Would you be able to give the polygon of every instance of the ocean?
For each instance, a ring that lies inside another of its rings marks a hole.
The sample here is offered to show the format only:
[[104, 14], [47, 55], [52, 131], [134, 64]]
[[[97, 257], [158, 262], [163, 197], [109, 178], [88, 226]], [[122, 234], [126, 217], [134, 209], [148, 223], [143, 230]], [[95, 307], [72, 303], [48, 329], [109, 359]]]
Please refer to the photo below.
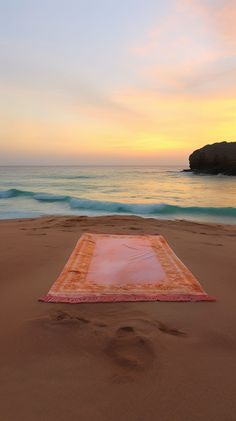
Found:
[[236, 177], [223, 176], [197, 175], [186, 172], [181, 172], [182, 167], [176, 166], [55, 166], [1, 166], [0, 171], [0, 219], [36, 217], [47, 215], [109, 215], [113, 214], [136, 215], [166, 219], [183, 219], [197, 221], [236, 224]]

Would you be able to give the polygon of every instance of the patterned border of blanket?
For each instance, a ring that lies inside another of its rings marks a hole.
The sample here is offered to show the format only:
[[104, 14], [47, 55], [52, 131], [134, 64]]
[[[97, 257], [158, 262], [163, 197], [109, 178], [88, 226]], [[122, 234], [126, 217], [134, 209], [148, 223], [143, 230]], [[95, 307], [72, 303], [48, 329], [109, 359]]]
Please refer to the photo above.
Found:
[[[135, 301], [215, 301], [215, 299], [207, 294], [202, 288], [200, 284], [197, 280], [175, 254], [166, 241], [161, 235], [149, 235], [141, 236], [117, 235], [95, 234], [85, 233], [77, 243], [70, 257], [61, 273], [52, 286], [48, 294], [40, 299], [40, 301], [47, 302], [79, 303], [94, 302], [112, 302]], [[164, 278], [161, 282], [147, 283], [137, 285], [133, 284], [123, 285], [116, 284], [104, 285], [94, 282], [87, 282], [87, 277], [93, 256], [98, 239], [105, 238], [145, 238], [150, 242], [150, 246], [154, 252], [165, 274]]]

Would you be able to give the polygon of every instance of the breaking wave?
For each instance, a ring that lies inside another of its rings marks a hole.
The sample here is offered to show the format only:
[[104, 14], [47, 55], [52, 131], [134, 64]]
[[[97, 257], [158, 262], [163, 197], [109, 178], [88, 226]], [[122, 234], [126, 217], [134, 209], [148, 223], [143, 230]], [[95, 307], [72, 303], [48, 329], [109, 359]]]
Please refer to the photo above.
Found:
[[16, 189], [10, 189], [6, 190], [0, 191], [0, 199], [5, 198], [12, 198], [20, 196], [32, 196], [35, 194], [32, 192], [24, 191]]
[[194, 217], [194, 218], [207, 216], [207, 217], [236, 218], [236, 208], [232, 207], [210, 207], [188, 206], [190, 207], [174, 205], [166, 203], [128, 203], [104, 201], [94, 200], [54, 194], [35, 192], [13, 189], [0, 191], [0, 199], [5, 199], [21, 197], [29, 198], [41, 202], [64, 202], [68, 204], [69, 209], [75, 211], [77, 210], [97, 214], [101, 213], [106, 214], [133, 214], [145, 216], [166, 217]]

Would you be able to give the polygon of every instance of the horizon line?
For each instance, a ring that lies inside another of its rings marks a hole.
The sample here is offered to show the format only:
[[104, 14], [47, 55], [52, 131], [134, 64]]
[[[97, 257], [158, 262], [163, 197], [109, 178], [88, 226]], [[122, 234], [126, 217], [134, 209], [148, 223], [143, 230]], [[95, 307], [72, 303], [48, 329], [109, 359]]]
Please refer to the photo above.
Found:
[[176, 166], [183, 166], [184, 168], [184, 164], [0, 164], [0, 167], [53, 167], [103, 167], [152, 167], [157, 167]]

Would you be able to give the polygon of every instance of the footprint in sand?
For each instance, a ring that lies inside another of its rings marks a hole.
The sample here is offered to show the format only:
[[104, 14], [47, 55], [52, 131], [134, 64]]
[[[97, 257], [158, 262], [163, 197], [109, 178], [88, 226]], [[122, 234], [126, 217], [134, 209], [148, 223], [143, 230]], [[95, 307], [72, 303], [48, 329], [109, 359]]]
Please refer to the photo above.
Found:
[[62, 310], [58, 310], [58, 311], [52, 313], [47, 321], [47, 324], [60, 325], [68, 325], [75, 324], [77, 325], [82, 324], [86, 324], [90, 323], [90, 320], [82, 316], [73, 315], [66, 312]]
[[126, 369], [134, 370], [138, 371], [147, 369], [151, 366], [154, 358], [154, 353], [152, 345], [150, 341], [146, 338], [136, 333], [136, 332], [132, 326], [123, 326], [116, 330], [114, 337], [110, 340], [107, 346], [105, 351], [107, 356], [117, 365]]
[[74, 313], [76, 312], [70, 313], [63, 310], [58, 310], [56, 311], [50, 312], [48, 315], [36, 320], [37, 322], [41, 322], [43, 323], [45, 327], [53, 327], [70, 326], [81, 327], [84, 325], [89, 325], [94, 328], [98, 328], [98, 332], [104, 330], [107, 326], [107, 324], [101, 319], [95, 319], [97, 320], [90, 319], [82, 315], [78, 314]]
[[187, 336], [186, 332], [171, 326], [169, 326], [160, 321], [147, 318], [143, 318], [139, 317], [140, 318], [133, 319], [132, 321], [137, 327], [139, 331], [142, 331], [146, 334], [144, 335], [148, 335], [152, 336], [156, 334], [156, 328], [163, 333], [174, 336], [183, 336], [181, 337]]
[[98, 321], [94, 323], [94, 326], [101, 328], [103, 328], [108, 327], [106, 326], [108, 325], [103, 322]]
[[41, 233], [39, 232], [37, 233], [29, 233], [25, 235], [32, 236], [37, 236], [48, 235], [46, 233], [42, 232]]
[[173, 328], [168, 326], [161, 322], [158, 322], [158, 327], [161, 332], [171, 335], [178, 336], [186, 336], [186, 333], [176, 328]]

